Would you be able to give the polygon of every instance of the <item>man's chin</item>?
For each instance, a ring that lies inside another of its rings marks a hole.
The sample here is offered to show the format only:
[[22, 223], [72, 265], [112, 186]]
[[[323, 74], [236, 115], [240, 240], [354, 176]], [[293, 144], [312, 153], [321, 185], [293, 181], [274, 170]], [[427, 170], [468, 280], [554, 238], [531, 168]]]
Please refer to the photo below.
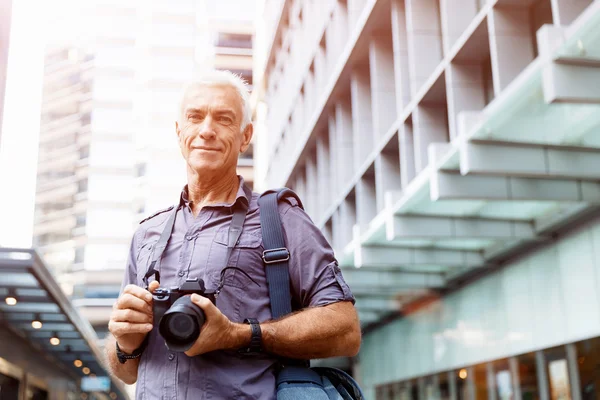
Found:
[[221, 163], [209, 162], [199, 162], [195, 163], [190, 163], [189, 166], [191, 169], [199, 175], [206, 174], [214, 175], [220, 173], [225, 174], [225, 170]]

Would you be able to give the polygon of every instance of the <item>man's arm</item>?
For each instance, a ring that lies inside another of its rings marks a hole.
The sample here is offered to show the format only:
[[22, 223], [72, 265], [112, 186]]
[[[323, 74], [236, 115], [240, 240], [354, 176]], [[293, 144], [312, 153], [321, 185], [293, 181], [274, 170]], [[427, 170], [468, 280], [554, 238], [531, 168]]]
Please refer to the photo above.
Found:
[[352, 357], [358, 354], [361, 341], [361, 334], [358, 316], [352, 303], [345, 301], [319, 307], [306, 309], [286, 317], [280, 320], [261, 324], [263, 346], [266, 351], [284, 357], [300, 359], [311, 359], [344, 356]]
[[129, 360], [124, 364], [122, 364], [118, 361], [116, 353], [116, 341], [112, 334], [107, 337], [105, 348], [105, 353], [109, 368], [113, 375], [125, 383], [130, 385], [133, 384], [137, 381], [137, 374], [139, 363], [139, 358]]
[[[279, 320], [261, 324], [263, 349], [267, 352], [284, 357], [301, 359], [322, 358], [338, 356], [355, 356], [359, 351], [361, 340], [360, 325], [356, 311], [351, 302], [343, 301], [320, 307], [309, 308], [285, 317]], [[224, 315], [207, 298], [192, 294], [192, 302], [202, 308], [206, 315], [206, 321], [199, 338], [191, 349], [184, 353], [189, 356], [195, 356], [211, 351], [223, 349], [239, 349], [250, 345], [251, 333], [250, 325], [233, 323]]]

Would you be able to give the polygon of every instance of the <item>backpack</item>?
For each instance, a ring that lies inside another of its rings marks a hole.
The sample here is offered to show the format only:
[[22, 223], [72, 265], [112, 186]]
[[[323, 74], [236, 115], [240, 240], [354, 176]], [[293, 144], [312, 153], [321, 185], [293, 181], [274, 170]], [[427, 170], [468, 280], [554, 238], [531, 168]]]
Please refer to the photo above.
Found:
[[[279, 318], [292, 312], [288, 263], [290, 253], [286, 246], [277, 203], [288, 197], [294, 197], [303, 210], [302, 203], [297, 195], [290, 189], [283, 188], [276, 190], [270, 190], [263, 193], [258, 200], [264, 250], [263, 257], [268, 285], [273, 320]], [[339, 369], [327, 367], [318, 367], [310, 368], [309, 362], [298, 361], [283, 365], [277, 377], [277, 400], [299, 400], [303, 399], [320, 400], [364, 400], [364, 396], [359, 386], [351, 376]]]

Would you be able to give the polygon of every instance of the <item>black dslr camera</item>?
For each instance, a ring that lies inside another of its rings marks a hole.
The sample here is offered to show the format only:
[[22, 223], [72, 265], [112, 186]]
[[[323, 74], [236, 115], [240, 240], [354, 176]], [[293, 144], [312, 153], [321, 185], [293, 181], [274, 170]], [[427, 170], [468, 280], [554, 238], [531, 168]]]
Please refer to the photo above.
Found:
[[204, 281], [196, 279], [187, 279], [183, 286], [169, 289], [163, 288], [156, 289], [153, 294], [153, 305], [154, 325], [159, 327], [159, 332], [164, 339], [166, 345], [169, 350], [177, 352], [184, 352], [191, 348], [200, 334], [201, 328], [205, 321], [205, 314], [200, 308], [191, 302], [190, 296], [194, 293], [208, 298], [214, 305], [216, 301], [216, 292], [206, 292]]

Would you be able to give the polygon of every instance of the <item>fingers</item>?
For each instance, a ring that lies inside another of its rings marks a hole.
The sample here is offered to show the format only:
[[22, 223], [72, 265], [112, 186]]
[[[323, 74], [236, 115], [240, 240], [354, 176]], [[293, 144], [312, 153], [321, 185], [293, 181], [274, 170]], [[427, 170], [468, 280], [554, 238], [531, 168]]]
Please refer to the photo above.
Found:
[[118, 322], [141, 323], [148, 323], [152, 324], [153, 319], [152, 314], [144, 313], [131, 309], [118, 309], [113, 311], [111, 318], [113, 321]]
[[135, 333], [141, 333], [145, 334], [151, 331], [153, 327], [152, 324], [146, 323], [138, 323], [120, 322], [111, 320], [109, 323], [109, 330], [116, 339], [124, 335]]
[[152, 306], [143, 300], [129, 293], [125, 293], [120, 296], [115, 304], [115, 309], [120, 309], [122, 310], [127, 309], [131, 309], [143, 313], [152, 314]]
[[149, 285], [148, 291], [149, 290], [152, 294], [157, 288], [159, 288], [160, 285], [158, 281], [152, 281]]
[[214, 315], [220, 312], [212, 302], [207, 298], [203, 296], [196, 294], [191, 294], [191, 301], [199, 307], [206, 313], [207, 319], [212, 315]]
[[138, 286], [134, 285], [128, 285], [123, 289], [123, 294], [129, 294], [140, 299], [141, 299], [149, 304], [151, 304], [152, 300], [152, 294], [148, 291]]

